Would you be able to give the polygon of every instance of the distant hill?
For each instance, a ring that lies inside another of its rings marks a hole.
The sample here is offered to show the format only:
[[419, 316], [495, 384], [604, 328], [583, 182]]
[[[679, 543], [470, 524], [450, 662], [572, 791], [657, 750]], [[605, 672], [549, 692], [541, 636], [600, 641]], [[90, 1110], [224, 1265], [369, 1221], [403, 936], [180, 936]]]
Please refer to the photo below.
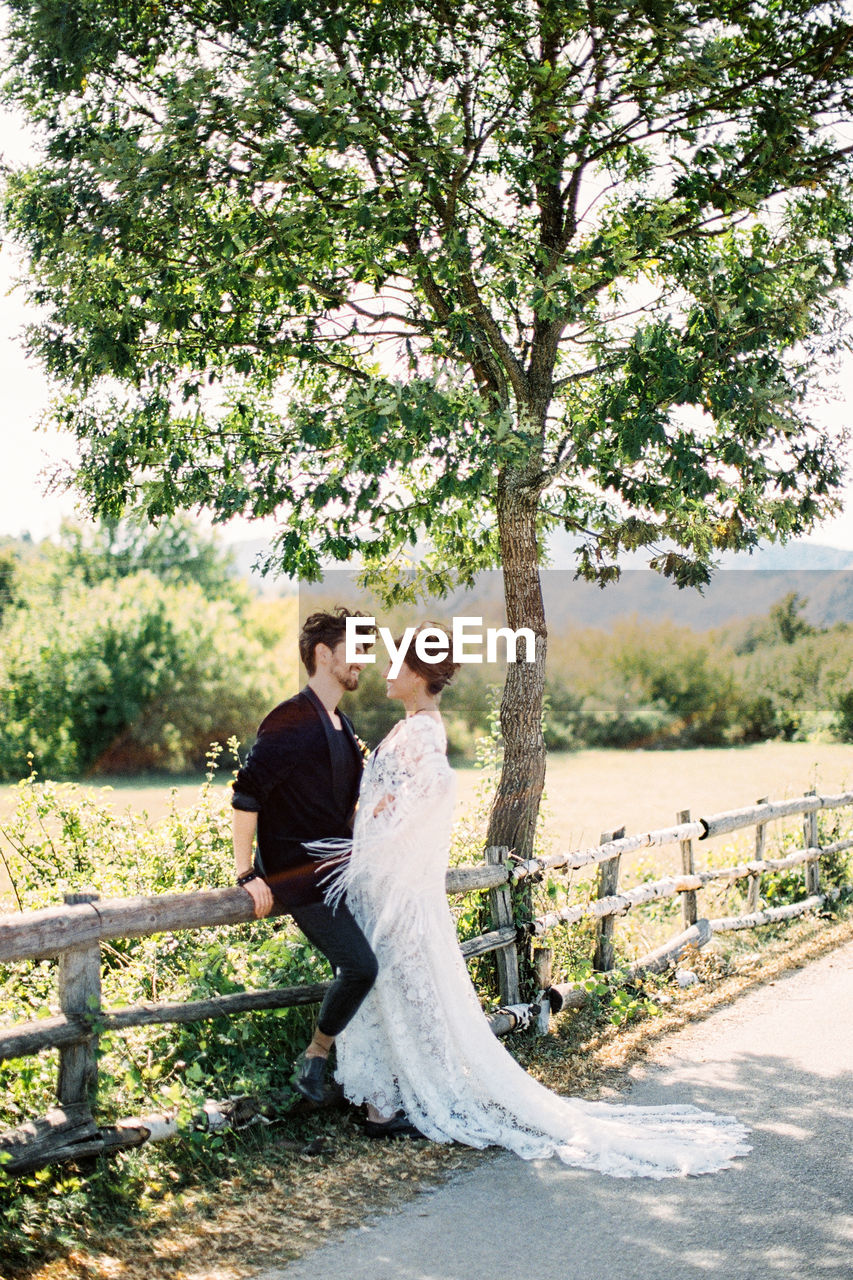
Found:
[[[853, 551], [799, 540], [783, 545], [764, 545], [751, 552], [727, 552], [721, 558], [721, 569], [761, 571], [838, 571], [853, 568]], [[573, 568], [575, 550], [578, 544], [577, 537], [557, 531], [549, 540], [549, 550], [552, 566], [561, 569]], [[647, 562], [641, 552], [622, 559], [624, 569], [642, 570]]]
[[618, 582], [603, 590], [591, 584], [572, 581], [569, 572], [546, 571], [544, 578], [546, 613], [551, 627], [610, 627], [620, 619], [633, 616], [657, 620], [668, 620], [700, 631], [762, 615], [790, 592], [796, 592], [807, 602], [803, 613], [815, 626], [828, 626], [841, 621], [853, 621], [853, 569], [836, 571], [806, 570], [720, 569], [701, 596], [696, 590], [681, 590], [649, 570], [626, 570]]
[[805, 542], [794, 542], [786, 546], [772, 546], [761, 549], [751, 557], [748, 553], [727, 554], [723, 559], [723, 569], [757, 569], [763, 571], [832, 571], [853, 570], [853, 551]]
[[804, 613], [814, 626], [828, 626], [840, 621], [853, 621], [853, 551], [803, 542], [793, 542], [785, 546], [767, 546], [750, 553], [728, 553], [722, 557], [722, 566], [701, 594], [694, 589], [679, 590], [671, 582], [636, 562], [624, 569], [619, 582], [605, 589], [573, 580], [571, 541], [567, 538], [552, 546], [552, 560], [557, 567], [545, 573], [546, 610], [553, 625], [610, 626], [621, 617], [665, 619], [701, 630], [764, 614], [789, 592], [797, 592], [807, 603]]
[[[701, 596], [696, 590], [680, 589], [650, 570], [625, 570], [619, 581], [604, 588], [574, 579], [571, 571], [544, 570], [542, 576], [546, 615], [551, 634], [564, 630], [594, 628], [610, 629], [621, 620], [634, 617], [652, 621], [667, 620], [699, 631], [767, 614], [771, 607], [791, 591], [798, 593], [807, 603], [803, 613], [814, 626], [828, 626], [841, 621], [853, 621], [853, 571], [810, 571], [720, 570]], [[490, 620], [500, 616], [504, 605], [500, 573], [484, 575], [473, 592], [461, 593], [444, 604], [444, 614], [474, 613]]]
[[[853, 551], [802, 542], [724, 557], [723, 565], [702, 594], [692, 589], [681, 590], [649, 569], [626, 567], [619, 581], [604, 588], [575, 579], [569, 539], [556, 539], [551, 549], [552, 568], [542, 570], [547, 620], [552, 633], [573, 628], [610, 628], [623, 618], [668, 620], [700, 631], [762, 615], [789, 592], [797, 592], [806, 602], [805, 615], [814, 626], [828, 626], [841, 621], [853, 622]], [[306, 601], [333, 597], [340, 602], [375, 607], [356, 587], [352, 569], [331, 569], [320, 586], [297, 586], [285, 578], [263, 578], [253, 566], [269, 545], [261, 539], [233, 544], [237, 571], [265, 594], [293, 594], [297, 589]], [[503, 587], [499, 571], [482, 574], [473, 590], [457, 592], [444, 600], [425, 603], [416, 611], [423, 616], [448, 617], [463, 614], [481, 616], [491, 624], [503, 618]]]

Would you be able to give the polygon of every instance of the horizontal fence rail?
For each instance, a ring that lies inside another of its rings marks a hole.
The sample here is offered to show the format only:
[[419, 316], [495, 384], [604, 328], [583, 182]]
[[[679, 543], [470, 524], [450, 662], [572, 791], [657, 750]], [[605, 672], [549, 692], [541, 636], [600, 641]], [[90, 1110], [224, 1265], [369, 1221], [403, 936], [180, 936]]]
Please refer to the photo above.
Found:
[[707, 884], [720, 880], [734, 882], [770, 871], [785, 869], [817, 862], [825, 855], [853, 848], [853, 839], [839, 841], [825, 849], [810, 848], [799, 851], [782, 859], [766, 859], [698, 872], [687, 875], [668, 877], [586, 903], [574, 904], [536, 918], [526, 926], [531, 935], [540, 936], [561, 924], [575, 923], [586, 917], [597, 919], [624, 914], [634, 907], [656, 900], [673, 897], [703, 888]]
[[176, 1002], [142, 1002], [133, 1006], [108, 1012], [97, 1010], [78, 1015], [65, 1015], [37, 1020], [6, 1030], [0, 1028], [0, 1060], [26, 1056], [47, 1049], [80, 1043], [97, 1033], [139, 1026], [185, 1023], [255, 1011], [299, 1006], [321, 1002], [330, 983], [318, 983], [217, 996], [198, 1001]]
[[784, 801], [766, 802], [683, 823], [676, 826], [623, 837], [581, 850], [565, 852], [515, 863], [511, 872], [512, 878], [515, 882], [551, 870], [578, 870], [605, 862], [625, 854], [648, 848], [659, 847], [694, 839], [709, 839], [783, 818], [853, 805], [853, 791], [833, 796], [810, 795]]
[[795, 903], [764, 910], [737, 917], [726, 917], [709, 921], [712, 933], [716, 933], [743, 930], [792, 919], [811, 910], [815, 910], [838, 897], [841, 890], [833, 889], [827, 893], [815, 895]]
[[628, 853], [651, 847], [661, 847], [690, 838], [701, 838], [706, 830], [701, 822], [697, 821], [670, 828], [609, 840], [587, 849], [555, 854], [514, 863], [511, 873], [513, 881], [519, 881], [529, 876], [539, 876], [547, 870], [579, 870], [589, 866], [597, 865]]
[[[220, 889], [131, 897], [51, 907], [39, 910], [0, 915], [0, 963], [49, 958], [78, 947], [106, 940], [251, 922], [255, 919], [252, 901], [244, 890], [237, 886]], [[447, 894], [459, 894], [484, 889], [493, 889], [508, 884], [509, 872], [505, 865], [481, 863], [449, 870], [446, 877]], [[282, 910], [273, 910], [273, 916], [287, 914]]]
[[792, 816], [814, 814], [822, 810], [842, 808], [853, 805], [853, 790], [835, 795], [822, 796], [814, 794], [783, 801], [764, 801], [753, 806], [719, 814], [702, 820], [705, 831], [704, 840], [732, 833], [749, 827]]

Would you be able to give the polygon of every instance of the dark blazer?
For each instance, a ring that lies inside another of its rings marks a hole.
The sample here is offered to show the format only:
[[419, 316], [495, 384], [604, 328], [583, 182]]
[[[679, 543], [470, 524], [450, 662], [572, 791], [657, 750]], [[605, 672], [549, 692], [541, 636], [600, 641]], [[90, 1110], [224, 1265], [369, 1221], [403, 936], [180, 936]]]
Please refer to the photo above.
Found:
[[323, 900], [318, 878], [324, 873], [323, 863], [304, 849], [303, 842], [328, 837], [349, 837], [352, 833], [352, 822], [364, 762], [350, 720], [338, 711], [344, 729], [337, 731], [317, 696], [308, 688], [274, 708], [260, 725], [257, 738], [233, 785], [233, 807], [258, 813], [258, 863], [277, 899], [287, 908]]

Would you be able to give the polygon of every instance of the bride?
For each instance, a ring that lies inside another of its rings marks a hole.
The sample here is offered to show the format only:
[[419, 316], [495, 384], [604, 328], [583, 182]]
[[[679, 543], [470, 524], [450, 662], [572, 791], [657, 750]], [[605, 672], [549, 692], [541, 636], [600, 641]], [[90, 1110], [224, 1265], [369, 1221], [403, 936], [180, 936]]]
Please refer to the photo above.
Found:
[[337, 1043], [337, 1078], [351, 1102], [368, 1106], [370, 1136], [424, 1136], [436, 1142], [456, 1141], [473, 1147], [502, 1146], [527, 1159], [556, 1156], [563, 1162], [619, 1177], [642, 1176], [657, 1178], [717, 1171], [748, 1150], [745, 1128], [735, 1120], [685, 1106], [644, 1107], [584, 1101], [555, 1095], [530, 1077], [495, 1038], [480, 1006], [459, 947], [444, 888], [456, 782], [446, 757], [446, 739], [439, 707], [440, 693], [457, 669], [449, 657], [427, 665], [410, 649], [397, 677], [386, 676], [388, 696], [402, 701], [406, 714], [368, 759], [361, 787], [351, 856], [327, 877], [327, 898], [332, 903], [344, 896], [380, 962], [378, 980]]

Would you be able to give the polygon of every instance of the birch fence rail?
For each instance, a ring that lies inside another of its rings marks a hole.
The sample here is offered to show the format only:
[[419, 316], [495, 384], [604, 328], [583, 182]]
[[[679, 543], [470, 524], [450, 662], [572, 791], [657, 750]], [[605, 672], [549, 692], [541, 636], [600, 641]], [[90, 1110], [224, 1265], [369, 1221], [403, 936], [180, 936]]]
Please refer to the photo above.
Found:
[[[450, 896], [488, 889], [493, 929], [460, 944], [466, 958], [495, 952], [502, 1005], [490, 1021], [498, 1035], [535, 1021], [545, 1031], [549, 1012], [582, 1004], [587, 994], [579, 987], [551, 982], [549, 949], [540, 946], [533, 955], [540, 991], [534, 1002], [521, 1001], [518, 953], [556, 928], [589, 918], [598, 922], [594, 967], [606, 971], [614, 965], [613, 925], [616, 918], [647, 902], [681, 896], [683, 928], [674, 938], [629, 966], [633, 972], [666, 970], [690, 948], [705, 945], [715, 933], [753, 928], [790, 919], [821, 906], [840, 891], [820, 889], [820, 859], [853, 848], [853, 837], [819, 846], [818, 812], [853, 807], [853, 791], [827, 797], [811, 793], [790, 801], [766, 802], [696, 820], [682, 810], [677, 826], [626, 836], [623, 830], [606, 834], [598, 846], [526, 861], [513, 861], [506, 849], [487, 849], [485, 862], [450, 869], [445, 885]], [[91, 1115], [97, 1080], [98, 1035], [138, 1026], [188, 1022], [320, 1002], [328, 984], [318, 983], [237, 993], [181, 1003], [145, 1002], [112, 1011], [101, 1007], [101, 941], [244, 923], [254, 919], [251, 900], [241, 888], [102, 900], [93, 891], [67, 895], [62, 906], [0, 916], [0, 963], [58, 957], [59, 1015], [0, 1029], [0, 1060], [23, 1057], [58, 1047], [57, 1109], [47, 1117], [0, 1136], [0, 1159], [8, 1173], [24, 1173], [50, 1162], [120, 1149], [175, 1132], [173, 1122], [162, 1116], [135, 1118], [101, 1129]], [[512, 886], [523, 881], [598, 866], [597, 896], [519, 923], [513, 917]], [[625, 853], [679, 844], [683, 873], [618, 891], [620, 860]], [[726, 867], [696, 870], [694, 843], [754, 826], [756, 858]], [[734, 882], [748, 878], [747, 911], [742, 917], [698, 918], [697, 893], [716, 880]], [[761, 876], [803, 866], [807, 897], [784, 907], [759, 909]], [[766, 835], [769, 822], [800, 815], [804, 818], [804, 847], [782, 858], [766, 857]]]

